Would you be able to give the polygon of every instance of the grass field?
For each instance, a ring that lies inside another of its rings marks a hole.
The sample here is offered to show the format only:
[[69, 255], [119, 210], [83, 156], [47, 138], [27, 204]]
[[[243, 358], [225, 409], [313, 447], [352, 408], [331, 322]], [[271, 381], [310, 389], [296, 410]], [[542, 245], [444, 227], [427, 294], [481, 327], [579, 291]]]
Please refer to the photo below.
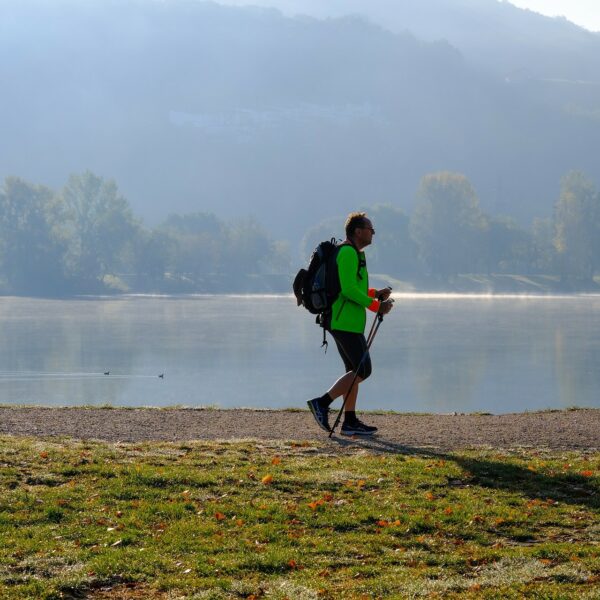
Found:
[[156, 443], [120, 444], [20, 438], [0, 436], [0, 598], [145, 598], [287, 598], [291, 600], [317, 598], [600, 598], [600, 455], [517, 450], [510, 452], [476, 451], [442, 454], [391, 448], [383, 454], [358, 448], [334, 452], [319, 443]]

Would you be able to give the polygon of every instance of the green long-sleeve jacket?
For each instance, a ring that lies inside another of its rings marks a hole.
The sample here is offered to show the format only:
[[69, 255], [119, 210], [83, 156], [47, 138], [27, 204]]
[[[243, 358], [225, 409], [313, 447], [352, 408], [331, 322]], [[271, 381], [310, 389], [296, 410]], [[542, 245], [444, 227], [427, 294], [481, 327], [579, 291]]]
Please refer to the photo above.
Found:
[[368, 284], [368, 275], [364, 252], [358, 253], [355, 248], [350, 245], [341, 245], [336, 258], [341, 291], [332, 307], [331, 324], [331, 329], [359, 333], [364, 333], [366, 321], [366, 308], [376, 312], [379, 308], [379, 301], [375, 299], [375, 290], [370, 288]]

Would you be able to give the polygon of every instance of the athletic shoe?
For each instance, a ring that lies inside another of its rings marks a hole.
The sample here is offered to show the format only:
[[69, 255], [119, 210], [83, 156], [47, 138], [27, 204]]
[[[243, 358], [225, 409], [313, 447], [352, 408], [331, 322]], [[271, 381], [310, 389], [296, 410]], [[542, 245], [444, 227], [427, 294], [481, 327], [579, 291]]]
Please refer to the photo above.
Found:
[[318, 425], [324, 430], [329, 433], [330, 429], [329, 425], [328, 418], [329, 409], [320, 402], [320, 398], [317, 398], [307, 401], [308, 406]]
[[349, 423], [345, 421], [342, 425], [340, 433], [347, 436], [356, 435], [370, 436], [377, 432], [378, 428], [373, 426], [369, 426], [357, 419], [353, 422]]

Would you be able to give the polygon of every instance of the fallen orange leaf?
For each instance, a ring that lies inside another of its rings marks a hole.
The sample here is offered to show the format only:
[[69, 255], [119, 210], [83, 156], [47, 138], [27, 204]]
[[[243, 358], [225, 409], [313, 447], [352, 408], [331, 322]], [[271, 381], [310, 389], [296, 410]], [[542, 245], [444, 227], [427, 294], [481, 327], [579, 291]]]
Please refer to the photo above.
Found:
[[261, 483], [267, 485], [272, 483], [273, 481], [273, 476], [269, 474], [269, 475], [264, 476], [261, 481], [263, 482]]
[[221, 521], [225, 519], [226, 518], [224, 514], [220, 512], [216, 512], [218, 513], [215, 513], [215, 518], [219, 521]]
[[47, 459], [49, 455], [47, 451], [43, 451], [38, 455], [43, 459]]
[[589, 470], [584, 470], [586, 471], [582, 471], [581, 474], [584, 477], [592, 477], [593, 475], [593, 471]]
[[281, 462], [281, 457], [277, 456], [276, 456], [272, 459], [271, 463], [274, 465], [279, 465]]

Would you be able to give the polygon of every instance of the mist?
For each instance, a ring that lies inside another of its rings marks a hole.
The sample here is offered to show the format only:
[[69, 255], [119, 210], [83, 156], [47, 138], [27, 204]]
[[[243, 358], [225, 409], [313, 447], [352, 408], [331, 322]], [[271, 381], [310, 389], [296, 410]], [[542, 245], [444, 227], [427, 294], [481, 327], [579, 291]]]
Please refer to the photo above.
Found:
[[356, 0], [345, 2], [278, 1], [277, 7], [239, 6], [182, 0], [89, 2], [4, 1], [0, 7], [0, 75], [6, 84], [1, 98], [0, 178], [17, 177], [32, 185], [44, 185], [58, 195], [71, 176], [91, 173], [105, 181], [113, 181], [136, 219], [147, 229], [159, 228], [171, 215], [207, 214], [224, 223], [250, 218], [275, 243], [287, 245], [292, 262], [304, 254], [312, 232], [324, 223], [340, 223], [329, 235], [341, 235], [343, 217], [353, 209], [385, 205], [410, 219], [417, 207], [424, 178], [446, 172], [465, 178], [476, 193], [479, 208], [490, 222], [501, 218], [532, 235], [536, 219], [552, 219], [561, 191], [561, 180], [577, 171], [594, 186], [598, 180], [597, 148], [600, 137], [600, 77], [597, 60], [600, 38], [561, 19], [551, 19], [493, 0], [429, 0], [418, 3]]

